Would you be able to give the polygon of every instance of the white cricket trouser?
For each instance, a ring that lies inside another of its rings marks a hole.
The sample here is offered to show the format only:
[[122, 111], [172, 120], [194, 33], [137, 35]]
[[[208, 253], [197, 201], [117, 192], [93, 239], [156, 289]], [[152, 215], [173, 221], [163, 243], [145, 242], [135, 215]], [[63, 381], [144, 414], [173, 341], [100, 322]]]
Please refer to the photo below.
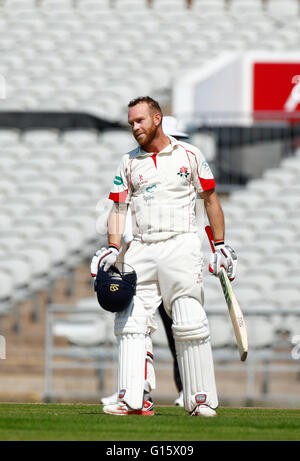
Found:
[[172, 304], [178, 299], [183, 297], [194, 298], [201, 308], [203, 301], [202, 270], [203, 260], [198, 234], [194, 233], [181, 234], [164, 241], [149, 243], [143, 243], [134, 240], [125, 254], [124, 262], [133, 267], [137, 274], [137, 290], [132, 305], [126, 310], [116, 314], [115, 323], [115, 333], [118, 338], [119, 350], [119, 398], [127, 403], [131, 409], [140, 409], [143, 405], [143, 393], [146, 380], [150, 389], [155, 387], [154, 371], [152, 361], [148, 361], [147, 376], [145, 376], [145, 351], [147, 347], [148, 334], [154, 331], [157, 327], [154, 318], [155, 312], [162, 300], [167, 313], [172, 317]]
[[144, 243], [134, 240], [125, 254], [124, 262], [132, 266], [137, 274], [137, 286], [136, 295], [142, 303], [147, 313], [148, 319], [148, 326], [154, 331], [156, 327], [153, 321], [153, 317], [156, 310], [162, 301], [167, 312], [171, 317], [171, 308], [173, 301], [180, 297], [185, 296], [196, 298], [203, 306], [203, 280], [202, 276], [203, 262], [203, 257], [199, 238], [197, 233], [184, 233], [163, 241], [148, 243]]

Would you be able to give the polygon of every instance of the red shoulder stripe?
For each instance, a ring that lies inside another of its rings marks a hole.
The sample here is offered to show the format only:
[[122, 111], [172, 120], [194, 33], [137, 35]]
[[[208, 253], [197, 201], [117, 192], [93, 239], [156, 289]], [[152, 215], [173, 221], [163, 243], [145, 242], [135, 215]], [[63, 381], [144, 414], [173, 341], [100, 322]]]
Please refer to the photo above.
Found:
[[126, 199], [128, 194], [128, 189], [119, 193], [115, 193], [111, 192], [109, 196], [109, 199], [113, 200], [115, 202], [121, 203], [125, 202]]
[[202, 187], [204, 191], [212, 189], [216, 187], [216, 184], [214, 179], [207, 179], [199, 177], [200, 182]]

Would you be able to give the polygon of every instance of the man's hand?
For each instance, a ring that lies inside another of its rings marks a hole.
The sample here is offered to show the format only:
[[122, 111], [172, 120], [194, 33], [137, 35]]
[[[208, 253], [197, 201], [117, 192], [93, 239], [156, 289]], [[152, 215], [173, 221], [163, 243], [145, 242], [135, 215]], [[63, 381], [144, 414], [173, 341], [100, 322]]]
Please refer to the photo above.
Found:
[[212, 254], [210, 263], [209, 267], [209, 271], [214, 275], [218, 276], [220, 272], [220, 268], [223, 266], [225, 269], [230, 280], [233, 281], [236, 275], [237, 263], [237, 257], [235, 252], [229, 245], [225, 245], [223, 241], [219, 243], [215, 243], [215, 253]]
[[104, 270], [104, 271], [108, 271], [110, 267], [114, 265], [115, 264], [120, 253], [120, 252], [117, 248], [113, 246], [109, 246], [109, 248], [108, 249], [104, 247], [97, 251], [92, 259], [90, 267], [91, 272], [91, 276], [94, 277], [96, 276], [99, 269], [100, 268]]

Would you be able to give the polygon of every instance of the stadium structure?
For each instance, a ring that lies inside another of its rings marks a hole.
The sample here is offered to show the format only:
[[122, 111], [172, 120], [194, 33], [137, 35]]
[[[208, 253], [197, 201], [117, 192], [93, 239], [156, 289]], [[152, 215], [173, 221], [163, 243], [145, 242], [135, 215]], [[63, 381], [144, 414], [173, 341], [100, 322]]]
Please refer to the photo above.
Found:
[[[6, 339], [6, 359], [1, 361], [0, 398], [13, 400], [56, 401], [77, 398], [96, 401], [114, 390], [116, 351], [112, 315], [99, 309], [90, 278], [89, 263], [95, 250], [106, 244], [106, 237], [99, 218], [107, 206], [106, 199], [121, 155], [136, 146], [127, 125], [127, 103], [137, 96], [150, 95], [161, 103], [164, 114], [176, 116], [181, 128], [189, 133], [191, 141], [202, 150], [214, 172], [226, 219], [226, 237], [239, 256], [238, 276], [233, 286], [245, 315], [249, 337], [249, 354], [246, 363], [240, 363], [231, 325], [222, 293], [215, 279], [205, 272], [205, 306], [210, 324], [221, 403], [299, 405], [300, 283], [298, 272], [300, 253], [300, 130], [298, 85], [300, 72], [300, 2], [294, 0], [0, 0], [0, 297], [1, 335]], [[161, 323], [153, 337], [158, 383], [156, 399], [172, 403], [169, 387], [172, 371], [171, 357]]]

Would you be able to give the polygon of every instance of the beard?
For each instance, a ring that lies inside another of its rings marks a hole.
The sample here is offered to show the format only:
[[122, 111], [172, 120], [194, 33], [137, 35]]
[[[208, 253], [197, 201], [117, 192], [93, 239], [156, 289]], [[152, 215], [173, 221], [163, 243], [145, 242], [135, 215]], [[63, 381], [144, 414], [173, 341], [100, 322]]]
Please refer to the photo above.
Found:
[[145, 129], [142, 131], [137, 132], [139, 133], [134, 133], [134, 136], [136, 140], [141, 147], [144, 147], [148, 145], [152, 142], [156, 135], [157, 129], [157, 127], [153, 124], [150, 129]]

